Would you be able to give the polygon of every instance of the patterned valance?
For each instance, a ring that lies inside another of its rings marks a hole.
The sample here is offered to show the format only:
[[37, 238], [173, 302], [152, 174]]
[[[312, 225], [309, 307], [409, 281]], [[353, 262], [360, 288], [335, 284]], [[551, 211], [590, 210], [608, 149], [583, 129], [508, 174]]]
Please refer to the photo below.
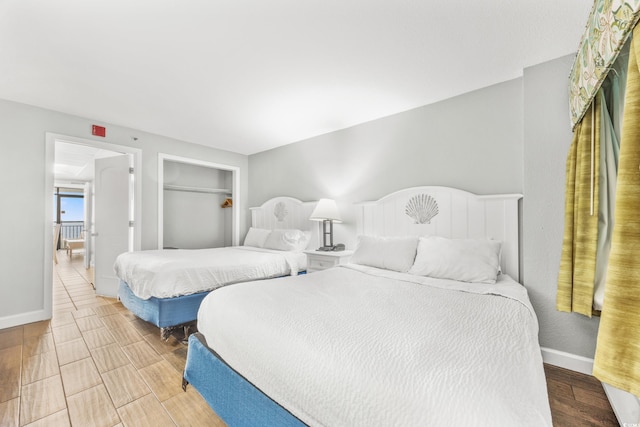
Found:
[[605, 78], [607, 73], [640, 17], [640, 0], [594, 0], [594, 4], [570, 75], [569, 85], [570, 111], [572, 130], [582, 118]]

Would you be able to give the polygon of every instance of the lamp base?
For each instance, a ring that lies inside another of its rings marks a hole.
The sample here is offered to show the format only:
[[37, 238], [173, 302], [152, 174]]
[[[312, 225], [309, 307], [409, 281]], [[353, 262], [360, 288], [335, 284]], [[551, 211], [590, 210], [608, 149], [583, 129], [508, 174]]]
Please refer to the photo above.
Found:
[[324, 246], [317, 249], [317, 251], [335, 251], [333, 252], [344, 251], [345, 249], [345, 245], [343, 244], [338, 244], [334, 246]]
[[332, 220], [323, 220], [323, 246], [317, 249], [319, 251], [327, 251], [325, 252], [334, 251], [341, 251], [345, 250], [345, 244], [339, 244], [333, 245], [333, 224]]

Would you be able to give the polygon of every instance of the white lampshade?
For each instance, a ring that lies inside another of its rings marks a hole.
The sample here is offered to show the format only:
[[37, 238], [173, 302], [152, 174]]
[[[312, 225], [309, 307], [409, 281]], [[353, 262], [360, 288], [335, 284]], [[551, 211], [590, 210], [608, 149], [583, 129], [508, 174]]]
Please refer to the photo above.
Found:
[[319, 200], [309, 219], [311, 220], [318, 221], [331, 220], [335, 222], [340, 222], [342, 221], [335, 201], [330, 199], [323, 199], [325, 198]]

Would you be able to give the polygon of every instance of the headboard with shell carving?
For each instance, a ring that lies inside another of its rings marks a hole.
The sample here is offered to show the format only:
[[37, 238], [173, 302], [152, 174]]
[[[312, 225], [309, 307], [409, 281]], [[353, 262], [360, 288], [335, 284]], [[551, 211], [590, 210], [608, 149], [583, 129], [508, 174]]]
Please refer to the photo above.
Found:
[[295, 198], [282, 196], [270, 199], [264, 202], [261, 206], [250, 208], [252, 220], [252, 227], [268, 229], [295, 229], [311, 231], [311, 241], [308, 247], [313, 248], [317, 247], [319, 240], [319, 227], [318, 222], [309, 220], [311, 214], [317, 203], [318, 202], [303, 202]]
[[357, 217], [357, 234], [362, 235], [385, 236], [433, 235], [451, 238], [487, 238], [502, 241], [501, 265], [502, 271], [519, 281], [519, 226], [518, 201], [522, 198], [522, 194], [478, 195], [454, 188], [433, 186], [422, 186], [409, 188], [392, 193], [376, 201], [359, 203]]

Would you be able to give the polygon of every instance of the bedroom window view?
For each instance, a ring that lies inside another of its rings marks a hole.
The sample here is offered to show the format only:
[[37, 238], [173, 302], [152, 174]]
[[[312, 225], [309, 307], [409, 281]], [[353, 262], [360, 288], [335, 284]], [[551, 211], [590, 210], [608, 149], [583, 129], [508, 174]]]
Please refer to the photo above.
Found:
[[71, 240], [77, 241], [84, 238], [84, 230], [85, 226], [84, 219], [84, 197], [82, 191], [75, 190], [71, 189], [57, 188], [54, 194], [54, 216], [53, 220], [54, 224], [60, 224], [60, 232], [58, 240], [58, 249], [67, 247], [65, 243]]

